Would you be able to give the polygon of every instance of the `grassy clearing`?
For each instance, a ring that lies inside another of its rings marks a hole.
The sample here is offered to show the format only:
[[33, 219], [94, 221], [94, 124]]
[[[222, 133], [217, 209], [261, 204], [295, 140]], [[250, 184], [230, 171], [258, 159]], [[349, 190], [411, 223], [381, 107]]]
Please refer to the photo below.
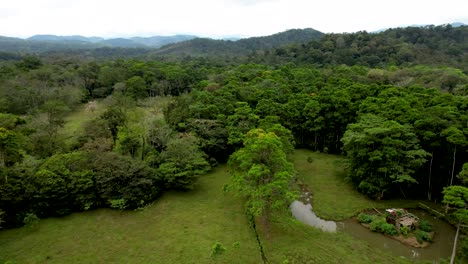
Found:
[[84, 123], [97, 117], [102, 114], [105, 110], [104, 104], [100, 101], [95, 101], [82, 105], [77, 109], [70, 114], [65, 118], [65, 123], [64, 128], [60, 129], [59, 133], [64, 139], [66, 144], [68, 145], [72, 144], [77, 141], [78, 137], [84, 133]]
[[[20, 263], [262, 263], [253, 231], [249, 227], [247, 220], [243, 212], [242, 204], [238, 199], [223, 193], [222, 187], [228, 180], [227, 172], [221, 167], [202, 177], [196, 189], [192, 191], [183, 193], [175, 192], [167, 193], [153, 204], [140, 211], [122, 212], [102, 209], [83, 213], [78, 213], [62, 218], [41, 220], [35, 229], [22, 228], [0, 232], [0, 257]], [[215, 257], [210, 257], [211, 248], [217, 240], [227, 249], [224, 253]]]
[[[230, 180], [225, 167], [218, 167], [212, 172], [202, 177], [195, 190], [183, 193], [177, 192], [166, 193], [152, 205], [138, 211], [123, 212], [104, 209], [81, 213], [76, 213], [66, 217], [41, 220], [37, 227], [9, 230], [0, 232], [0, 257], [20, 263], [262, 263], [254, 232], [250, 228], [242, 206], [242, 201], [231, 194], [225, 194], [222, 190], [223, 185]], [[377, 251], [364, 242], [358, 241], [343, 233], [327, 233], [307, 226], [293, 219], [287, 213], [273, 222], [270, 241], [265, 238], [259, 225], [260, 234], [268, 260], [273, 263], [401, 263], [403, 260], [390, 256], [386, 253]], [[215, 257], [210, 257], [211, 249], [217, 240], [227, 249], [224, 253]]]
[[[308, 185], [313, 196], [312, 203], [313, 208], [317, 215], [324, 219], [343, 220], [352, 217], [364, 209], [397, 207], [402, 208], [411, 208], [416, 207], [419, 201], [405, 200], [376, 201], [369, 199], [357, 192], [351, 184], [345, 181], [344, 159], [339, 156], [323, 154], [306, 150], [297, 150], [293, 156], [295, 166], [300, 178]], [[307, 162], [308, 158], [313, 162]]]
[[273, 226], [273, 230], [270, 241], [263, 236], [262, 239], [268, 259], [271, 263], [345, 263], [351, 264], [374, 263], [388, 264], [409, 263], [405, 260], [374, 248], [365, 242], [357, 240], [346, 234], [341, 232], [333, 233], [328, 233], [305, 225], [290, 218], [276, 222]]
[[[157, 202], [141, 211], [131, 212], [123, 212], [108, 210], [99, 210], [75, 214], [62, 218], [42, 220], [35, 229], [22, 228], [0, 232], [0, 251], [4, 258], [21, 263], [247, 263], [261, 263], [260, 253], [253, 233], [243, 212], [242, 200], [222, 192], [222, 186], [230, 180], [225, 167], [220, 167], [201, 178], [195, 190], [184, 193], [171, 192], [164, 195]], [[343, 233], [327, 233], [307, 226], [291, 218], [287, 213], [273, 221], [271, 239], [267, 241], [260, 225], [258, 226], [268, 260], [272, 263], [402, 263], [402, 260], [376, 250], [364, 242], [358, 241]], [[214, 258], [210, 257], [211, 247], [218, 241], [227, 248], [226, 252]], [[323, 154], [321, 158], [333, 158]]]

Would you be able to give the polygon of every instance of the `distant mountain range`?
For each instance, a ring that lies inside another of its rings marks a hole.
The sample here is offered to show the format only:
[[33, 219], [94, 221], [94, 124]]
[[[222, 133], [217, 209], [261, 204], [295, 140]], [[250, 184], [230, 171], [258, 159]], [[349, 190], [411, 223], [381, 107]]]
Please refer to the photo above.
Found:
[[36, 35], [26, 39], [26, 41], [45, 42], [68, 44], [95, 44], [96, 46], [109, 47], [122, 47], [129, 48], [133, 47], [146, 48], [157, 48], [168, 44], [175, 43], [192, 39], [197, 38], [197, 36], [189, 35], [160, 36], [146, 37], [118, 38], [105, 39], [100, 37], [86, 37], [78, 35], [68, 36], [44, 35]]
[[225, 40], [216, 40], [205, 38], [198, 38], [173, 44], [165, 46], [153, 52], [155, 55], [187, 55], [196, 56], [215, 55], [213, 56], [224, 55], [231, 56], [246, 55], [252, 52], [259, 51], [264, 51], [289, 45], [307, 43], [311, 41], [320, 39], [325, 34], [310, 28], [305, 29], [293, 29], [268, 36], [247, 38], [235, 41]]
[[69, 36], [43, 35], [36, 35], [26, 39], [6, 37], [0, 36], [0, 52], [6, 52], [35, 53], [84, 50], [104, 48], [136, 48], [152, 50], [160, 48], [155, 54], [159, 55], [188, 54], [192, 55], [209, 54], [217, 54], [234, 55], [245, 54], [251, 51], [272, 49], [281, 46], [296, 43], [305, 43], [321, 37], [324, 34], [313, 29], [293, 29], [287, 31], [269, 36], [248, 38], [242, 39], [230, 38], [227, 40], [217, 40], [188, 35], [161, 36], [145, 37], [119, 38], [106, 39], [99, 37], [86, 37], [77, 35]]
[[[191, 35], [158, 36], [148, 37], [114, 38], [106, 39], [99, 37], [86, 37], [77, 35], [67, 36], [45, 35], [37, 35], [24, 39], [0, 36], [0, 59], [14, 59], [23, 54], [30, 53], [45, 54], [66, 54], [87, 57], [97, 57], [102, 56], [115, 58], [145, 56], [149, 55], [153, 57], [168, 56], [245, 56], [257, 53], [282, 52], [281, 48], [289, 46], [306, 44], [312, 41], [321, 39], [325, 34], [311, 28], [304, 29], [293, 29], [268, 36], [238, 39], [236, 38], [220, 39], [201, 38]], [[462, 27], [467, 25], [459, 22], [449, 24], [453, 27]], [[413, 27], [426, 27], [422, 25]]]
[[[446, 25], [451, 25], [451, 26], [456, 28], [457, 27], [466, 26], [468, 25], [461, 22], [452, 22], [454, 23], [449, 23]], [[432, 26], [429, 24], [423, 24], [417, 25], [419, 24], [413, 24], [405, 27], [421, 27]], [[384, 28], [386, 29], [382, 29], [374, 31], [372, 32], [374, 33], [379, 33], [387, 30], [390, 28]]]

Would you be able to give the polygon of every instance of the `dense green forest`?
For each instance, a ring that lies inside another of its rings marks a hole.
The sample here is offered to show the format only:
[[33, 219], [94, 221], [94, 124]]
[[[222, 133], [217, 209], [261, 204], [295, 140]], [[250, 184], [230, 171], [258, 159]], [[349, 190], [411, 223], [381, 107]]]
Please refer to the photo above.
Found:
[[[196, 39], [155, 50], [102, 48], [85, 50], [64, 50], [33, 54], [1, 52], [0, 57], [0, 227], [6, 228], [18, 227], [37, 219], [106, 207], [118, 209], [137, 209], [151, 203], [168, 190], [189, 191], [196, 187], [197, 178], [218, 165], [228, 163], [234, 180], [225, 187], [226, 191], [238, 193], [245, 199], [249, 215], [261, 217], [269, 238], [269, 220], [276, 210], [284, 209], [298, 194], [290, 187], [295, 178], [292, 155], [295, 148], [305, 148], [319, 152], [346, 156], [346, 179], [356, 190], [372, 199], [381, 200], [401, 198], [444, 202], [458, 208], [455, 218], [467, 222], [468, 149], [468, 27], [430, 26], [391, 29], [378, 33], [324, 34], [314, 31], [289, 31], [288, 34], [306, 34], [293, 43], [290, 35], [231, 42]], [[66, 125], [68, 118], [81, 109], [93, 114], [93, 118]], [[461, 256], [466, 255], [467, 240], [460, 247]]]

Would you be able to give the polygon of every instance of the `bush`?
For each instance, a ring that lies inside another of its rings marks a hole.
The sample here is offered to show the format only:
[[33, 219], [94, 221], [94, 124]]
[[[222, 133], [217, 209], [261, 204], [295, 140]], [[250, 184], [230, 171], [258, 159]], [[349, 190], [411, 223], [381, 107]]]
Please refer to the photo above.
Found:
[[357, 218], [358, 222], [367, 224], [371, 223], [374, 219], [375, 217], [373, 215], [363, 214], [365, 213], [360, 213]]
[[37, 216], [37, 215], [33, 213], [29, 213], [24, 217], [23, 222], [25, 225], [26, 226], [30, 227], [34, 227], [38, 224], [40, 220]]
[[423, 241], [425, 241], [430, 242], [431, 240], [431, 239], [428, 233], [422, 230], [416, 230], [414, 233], [414, 234], [416, 238], [419, 243], [423, 243]]
[[111, 199], [113, 200], [109, 200], [110, 206], [111, 208], [116, 209], [123, 210], [127, 207], [125, 199]]
[[371, 222], [370, 227], [371, 231], [376, 232], [378, 232], [390, 235], [397, 235], [398, 233], [394, 225], [390, 224], [387, 223], [384, 218], [379, 217], [375, 217], [373, 221]]
[[210, 256], [213, 257], [214, 257], [223, 253], [226, 249], [220, 242], [216, 242], [212, 247], [211, 253]]
[[400, 233], [406, 238], [407, 238], [410, 231], [410, 229], [408, 227], [404, 226], [403, 225], [400, 229]]
[[421, 220], [419, 224], [419, 229], [421, 229], [423, 231], [428, 232], [432, 232], [433, 228], [431, 224], [426, 220]]

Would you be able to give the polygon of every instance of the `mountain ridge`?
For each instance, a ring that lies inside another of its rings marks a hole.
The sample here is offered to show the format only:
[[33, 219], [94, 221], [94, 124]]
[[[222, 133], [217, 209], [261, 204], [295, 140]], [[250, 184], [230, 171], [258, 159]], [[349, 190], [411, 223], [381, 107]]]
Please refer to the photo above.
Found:
[[217, 53], [240, 54], [245, 54], [253, 50], [264, 50], [299, 42], [300, 43], [306, 42], [318, 38], [325, 33], [309, 28], [307, 29], [293, 29], [267, 36], [236, 39], [229, 38], [225, 39], [202, 38], [192, 35], [155, 36], [149, 37], [113, 38], [106, 39], [99, 37], [86, 37], [79, 35], [62, 36], [52, 35], [37, 35], [24, 39], [0, 36], [0, 51], [7, 52], [27, 52], [39, 53], [53, 51], [58, 51], [106, 48], [130, 48], [153, 49], [161, 49], [161, 52], [155, 52], [155, 54], [173, 54], [186, 53], [187, 48], [192, 50], [188, 53], [199, 54], [207, 53], [208, 49], [218, 50]]

